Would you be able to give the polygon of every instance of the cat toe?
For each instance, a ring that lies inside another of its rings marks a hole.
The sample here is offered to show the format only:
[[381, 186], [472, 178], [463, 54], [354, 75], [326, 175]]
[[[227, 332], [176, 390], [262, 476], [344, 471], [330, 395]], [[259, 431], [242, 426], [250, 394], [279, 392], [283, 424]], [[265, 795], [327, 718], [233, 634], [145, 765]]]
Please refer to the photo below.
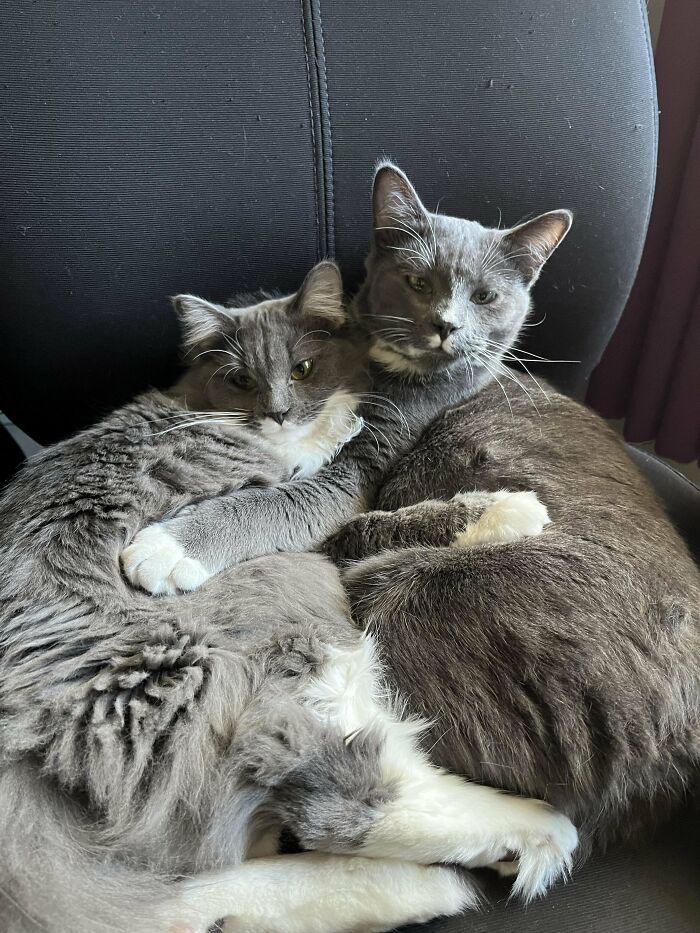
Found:
[[508, 848], [519, 856], [517, 863], [517, 873], [513, 887], [513, 895], [518, 896], [527, 902], [543, 894], [559, 878], [568, 876], [573, 862], [573, 854], [578, 844], [578, 834], [575, 827], [566, 816], [540, 801], [524, 800], [523, 805], [528, 814], [520, 828], [508, 843]]
[[202, 584], [207, 575], [205, 570], [199, 562], [186, 557], [181, 546], [168, 532], [155, 525], [144, 529], [136, 535], [132, 544], [124, 550], [121, 556], [121, 563], [125, 575], [132, 584], [154, 595], [173, 595], [180, 590], [191, 590]]
[[183, 591], [190, 591], [196, 589], [209, 579], [211, 575], [202, 564], [198, 560], [191, 558], [182, 558], [174, 567], [169, 575], [169, 579], [174, 585], [176, 589]]

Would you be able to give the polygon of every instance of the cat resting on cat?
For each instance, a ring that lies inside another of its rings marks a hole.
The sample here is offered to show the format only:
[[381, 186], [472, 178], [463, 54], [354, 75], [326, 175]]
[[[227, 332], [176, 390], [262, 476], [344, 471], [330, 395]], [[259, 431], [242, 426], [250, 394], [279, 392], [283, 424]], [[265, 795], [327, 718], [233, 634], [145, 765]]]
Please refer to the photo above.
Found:
[[[264, 557], [206, 581], [209, 570], [178, 545], [142, 526], [173, 510], [196, 526], [199, 505], [297, 478], [286, 487], [313, 486], [311, 474], [357, 434], [366, 374], [364, 341], [347, 330], [337, 267], [325, 262], [312, 271], [296, 295], [258, 299], [252, 307], [224, 307], [187, 295], [176, 300], [190, 356], [190, 368], [170, 393], [148, 392], [81, 434], [46, 450], [24, 468], [0, 499], [0, 924], [4, 933], [43, 929], [56, 933], [203, 931], [221, 915], [236, 915], [236, 930], [354, 930], [359, 916], [377, 930], [462, 909], [476, 900], [471, 882], [441, 862], [489, 866], [517, 852], [522, 860], [516, 889], [528, 898], [544, 890], [570, 863], [577, 836], [571, 823], [546, 805], [466, 783], [433, 767], [418, 748], [419, 726], [398, 715], [383, 687], [372, 641], [352, 625], [338, 572], [326, 558], [311, 553]], [[493, 533], [488, 509], [501, 501], [480, 496], [437, 507], [455, 534], [473, 526], [475, 541]], [[314, 854], [244, 858], [274, 852], [279, 827], [287, 827]], [[547, 513], [532, 497], [514, 495], [509, 504], [540, 529]], [[163, 596], [156, 599], [132, 588], [120, 574], [119, 555], [126, 571]], [[182, 875], [199, 875], [191, 883], [167, 883]], [[304, 514], [281, 519], [306, 524]], [[166, 595], [199, 586], [195, 594]]]
[[[343, 573], [357, 622], [373, 634], [391, 688], [405, 693], [410, 710], [435, 723], [426, 739], [436, 762], [466, 776], [553, 801], [584, 828], [584, 852], [629, 828], [666, 800], [681, 797], [700, 757], [700, 580], [692, 558], [617, 438], [597, 416], [543, 385], [549, 399], [535, 400], [541, 389], [533, 379], [506, 366], [530, 307], [529, 290], [572, 221], [568, 212], [556, 210], [510, 230], [488, 230], [476, 223], [429, 213], [403, 172], [388, 164], [378, 168], [373, 192], [374, 232], [365, 281], [355, 302], [356, 320], [370, 334], [373, 390], [387, 400], [386, 408], [374, 414], [376, 437], [357, 436], [315, 479], [313, 489], [303, 482], [275, 489], [246, 491], [217, 504], [223, 548], [214, 558], [198, 528], [176, 521], [160, 526], [213, 570], [271, 550], [312, 548], [373, 494], [383, 469], [407, 446], [407, 424], [416, 436], [431, 411], [459, 406], [439, 418], [410, 453], [391, 470], [376, 501], [379, 511], [357, 517], [328, 544], [328, 553], [355, 562]], [[535, 489], [554, 519], [542, 535], [502, 546], [459, 551], [452, 547], [447, 502], [462, 492], [503, 490]], [[202, 522], [212, 506], [199, 506]], [[400, 407], [405, 423], [390, 406]]]

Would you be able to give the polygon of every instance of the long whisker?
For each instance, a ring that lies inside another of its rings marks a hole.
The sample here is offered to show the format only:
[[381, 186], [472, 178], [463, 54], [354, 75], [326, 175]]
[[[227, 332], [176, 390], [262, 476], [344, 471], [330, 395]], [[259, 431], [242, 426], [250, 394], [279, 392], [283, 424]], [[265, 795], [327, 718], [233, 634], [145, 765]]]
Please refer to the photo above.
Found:
[[363, 419], [364, 424], [369, 426], [382, 437], [387, 446], [392, 454], [394, 454], [394, 448], [384, 432], [374, 423], [368, 422], [367, 419]]
[[375, 318], [379, 319], [394, 320], [403, 321], [411, 324], [415, 327], [416, 322], [410, 318], [392, 315], [381, 314], [375, 315], [367, 315], [366, 316]]
[[[363, 397], [362, 398], [362, 404], [379, 408], [379, 409], [393, 414], [388, 406], [383, 405], [379, 402], [370, 401]], [[405, 433], [410, 437], [410, 428], [406, 419], [400, 411], [401, 421], [401, 433]]]
[[518, 347], [511, 347], [483, 337], [484, 342], [488, 343], [499, 350], [506, 351], [517, 354], [523, 354], [530, 358], [533, 362], [542, 363], [578, 363], [581, 361], [575, 360], [554, 360], [540, 356]]
[[298, 344], [307, 338], [315, 334], [324, 334], [330, 338], [331, 334], [325, 330], [319, 329], [310, 331], [302, 335], [296, 342], [293, 347], [293, 351], [298, 345]]
[[205, 424], [224, 424], [238, 426], [247, 423], [242, 419], [237, 419], [228, 417], [222, 418], [213, 418], [187, 421], [183, 423], [174, 425], [157, 432], [149, 432], [146, 436], [158, 436], [166, 434], [189, 427]]
[[501, 364], [494, 361], [498, 368], [498, 371], [521, 389], [528, 398], [538, 415], [541, 417], [541, 413], [534, 399], [526, 386], [522, 383], [511, 369]]
[[514, 420], [514, 414], [510, 400], [503, 385], [498, 378], [498, 377], [481, 356], [477, 353], [475, 353], [475, 358], [489, 373], [499, 386], [507, 402], [511, 415], [512, 420]]

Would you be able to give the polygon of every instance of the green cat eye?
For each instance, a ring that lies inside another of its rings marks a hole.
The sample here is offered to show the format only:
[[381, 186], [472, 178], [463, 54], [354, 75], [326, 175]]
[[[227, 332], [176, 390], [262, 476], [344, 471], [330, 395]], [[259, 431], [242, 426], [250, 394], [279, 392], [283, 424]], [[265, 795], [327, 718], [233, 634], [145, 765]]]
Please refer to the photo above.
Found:
[[481, 289], [474, 292], [471, 296], [471, 301], [475, 303], [475, 304], [484, 305], [492, 303], [497, 297], [497, 293], [492, 290]]
[[296, 381], [302, 381], [309, 377], [313, 369], [313, 359], [306, 359], [295, 365], [291, 371], [291, 378]]
[[431, 292], [432, 288], [429, 281], [423, 277], [412, 274], [406, 275], [406, 280], [409, 286], [416, 292], [427, 294]]
[[243, 391], [252, 391], [257, 385], [255, 378], [248, 372], [244, 370], [240, 370], [231, 374], [230, 377], [231, 382]]

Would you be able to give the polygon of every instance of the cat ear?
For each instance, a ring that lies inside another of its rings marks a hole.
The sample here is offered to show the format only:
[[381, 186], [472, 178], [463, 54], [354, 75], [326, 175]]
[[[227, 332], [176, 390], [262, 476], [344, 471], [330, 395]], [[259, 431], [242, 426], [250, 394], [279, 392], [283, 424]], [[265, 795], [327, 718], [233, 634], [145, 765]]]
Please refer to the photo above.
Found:
[[563, 209], [548, 212], [506, 231], [503, 237], [503, 243], [512, 262], [523, 275], [528, 285], [534, 284], [543, 266], [571, 228], [573, 217], [572, 211]]
[[415, 229], [417, 224], [424, 224], [428, 218], [428, 213], [407, 176], [394, 163], [384, 162], [378, 166], [374, 180], [372, 197], [375, 241], [380, 245], [396, 239], [402, 230], [409, 234]]
[[203, 343], [220, 332], [223, 326], [232, 319], [224, 307], [190, 294], [182, 294], [174, 297], [172, 303], [181, 325], [183, 336], [183, 349], [187, 351]]
[[333, 329], [341, 326], [347, 319], [343, 301], [343, 287], [341, 274], [337, 265], [333, 261], [324, 260], [310, 270], [297, 294], [293, 307], [294, 311], [303, 317], [318, 319]]

